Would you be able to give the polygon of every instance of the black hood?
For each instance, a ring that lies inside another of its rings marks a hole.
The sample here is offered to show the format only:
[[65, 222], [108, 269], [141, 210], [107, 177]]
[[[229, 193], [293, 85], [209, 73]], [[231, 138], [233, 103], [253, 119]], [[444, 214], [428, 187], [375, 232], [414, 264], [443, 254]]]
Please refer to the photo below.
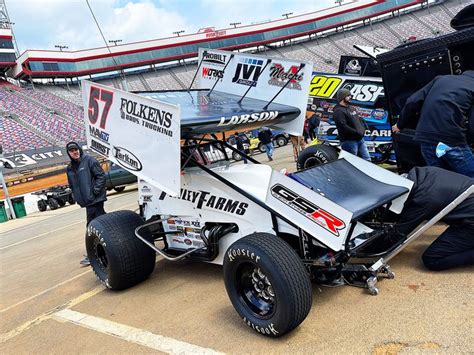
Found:
[[71, 157], [69, 154], [69, 149], [74, 146], [78, 148], [80, 152], [80, 157], [82, 157], [84, 153], [81, 147], [78, 143], [74, 141], [71, 141], [66, 144], [66, 150], [69, 157], [71, 161], [71, 162], [75, 162]]

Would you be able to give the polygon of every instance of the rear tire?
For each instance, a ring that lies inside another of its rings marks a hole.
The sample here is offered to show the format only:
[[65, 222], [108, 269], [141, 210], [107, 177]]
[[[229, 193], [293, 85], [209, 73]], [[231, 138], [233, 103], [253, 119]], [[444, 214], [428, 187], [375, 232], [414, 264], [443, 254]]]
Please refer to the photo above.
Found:
[[68, 197], [68, 202], [70, 205], [74, 205], [76, 202], [72, 194]]
[[47, 206], [48, 206], [45, 200], [38, 200], [37, 203], [38, 210], [41, 212], [43, 212], [47, 210]]
[[49, 206], [51, 210], [55, 210], [59, 208], [59, 204], [57, 200], [55, 198], [52, 198], [48, 199], [47, 203]]
[[61, 198], [59, 199], [57, 199], [58, 204], [60, 207], [64, 207], [66, 203], [66, 201]]
[[258, 145], [258, 149], [261, 153], [265, 153], [266, 151], [266, 146], [262, 144], [264, 143], [259, 143]]
[[[115, 211], [95, 218], [88, 226], [86, 237], [86, 247], [88, 256], [93, 270], [100, 282], [104, 284], [107, 288], [118, 290], [125, 289], [135, 285], [147, 279], [154, 269], [156, 256], [155, 251], [148, 246], [136, 237], [134, 232], [136, 228], [144, 224], [142, 217], [131, 211]], [[140, 231], [140, 235], [144, 237], [149, 242], [153, 243], [154, 240], [148, 228], [145, 228]]]
[[316, 145], [307, 147], [299, 154], [298, 159], [298, 170], [313, 167], [322, 164], [337, 160], [339, 154], [336, 148], [326, 144], [318, 144]]
[[118, 186], [120, 187], [115, 187], [113, 188], [115, 191], [119, 193], [124, 191], [126, 187], [127, 186]]
[[289, 332], [298, 326], [306, 317], [311, 309], [312, 301], [312, 289], [309, 275], [298, 255], [285, 241], [273, 235], [264, 233], [254, 233], [239, 240], [230, 246], [225, 255], [224, 262], [224, 277], [226, 289], [234, 308], [247, 325], [263, 335], [271, 337], [279, 337]]

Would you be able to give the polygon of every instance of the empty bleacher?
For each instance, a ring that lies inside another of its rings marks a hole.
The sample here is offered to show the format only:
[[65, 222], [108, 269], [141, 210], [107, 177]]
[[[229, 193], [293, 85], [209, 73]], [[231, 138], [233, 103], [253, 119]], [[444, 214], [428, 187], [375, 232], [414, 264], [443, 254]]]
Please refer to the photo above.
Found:
[[[353, 48], [354, 44], [394, 48], [413, 36], [419, 39], [445, 34], [453, 31], [449, 24], [452, 17], [468, 4], [473, 4], [474, 0], [464, 1], [454, 0], [407, 13], [394, 13], [392, 17], [363, 24], [355, 24], [354, 28], [320, 34], [316, 40], [313, 34], [310, 40], [286, 41], [284, 46], [270, 45], [262, 50], [261, 45], [258, 54], [267, 56], [293, 59], [313, 62], [315, 71], [331, 73], [337, 72], [340, 55], [363, 55]], [[18, 122], [1, 116], [0, 131], [5, 149], [26, 149], [72, 139], [83, 140], [85, 135], [82, 123], [82, 100], [79, 85], [45, 85], [35, 84], [35, 90], [18, 89], [16, 93], [0, 85], [0, 116], [3, 111], [10, 112], [18, 118]], [[128, 91], [169, 90], [178, 90], [187, 88], [190, 84], [197, 68], [196, 63], [171, 67], [155, 68], [147, 72], [133, 73], [126, 73]], [[118, 75], [113, 73], [104, 78], [93, 78], [98, 83], [120, 89], [122, 78]], [[33, 132], [33, 126], [45, 134], [41, 136]], [[192, 88], [197, 88], [199, 78], [197, 76]], [[25, 138], [23, 142], [15, 131]]]
[[[1, 100], [2, 110], [16, 116], [23, 126], [28, 127], [32, 130], [36, 129], [48, 136], [50, 141], [61, 144], [73, 139], [84, 140], [85, 134], [82, 124], [75, 124], [56, 114], [48, 111], [39, 105], [22, 97], [22, 95], [8, 89], [1, 88], [0, 91], [2, 95]], [[29, 92], [30, 90], [17, 89], [20, 91]], [[7, 140], [10, 137], [6, 136]]]

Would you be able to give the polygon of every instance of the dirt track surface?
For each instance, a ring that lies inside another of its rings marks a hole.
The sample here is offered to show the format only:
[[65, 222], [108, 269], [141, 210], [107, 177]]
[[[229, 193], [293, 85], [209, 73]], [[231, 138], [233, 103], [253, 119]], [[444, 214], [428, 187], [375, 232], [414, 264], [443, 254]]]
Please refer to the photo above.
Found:
[[[105, 290], [96, 280], [89, 268], [79, 268], [79, 262], [84, 251], [85, 211], [74, 205], [57, 210], [36, 214], [0, 225], [0, 346], [3, 354], [34, 353], [154, 353], [162, 352], [205, 353], [219, 352], [230, 353], [361, 353], [384, 354], [407, 353], [474, 353], [474, 286], [472, 280], [473, 267], [437, 273], [424, 270], [420, 257], [423, 251], [445, 227], [437, 225], [391, 261], [391, 266], [398, 276], [393, 280], [383, 280], [379, 282], [380, 295], [371, 297], [364, 289], [350, 287], [324, 288], [314, 285], [312, 310], [304, 322], [293, 332], [279, 339], [268, 339], [254, 332], [241, 321], [232, 307], [225, 290], [220, 266], [191, 262], [173, 263], [158, 259], [154, 272], [148, 280], [133, 288], [120, 292]], [[136, 210], [137, 190], [129, 187], [124, 194], [110, 194], [105, 206], [108, 212], [118, 209]]]
[[[68, 183], [67, 178], [65, 173], [59, 173], [59, 174], [41, 179], [33, 180], [29, 182], [18, 184], [7, 188], [11, 198], [17, 196], [40, 190], [58, 185], [64, 185]], [[0, 200], [5, 198], [3, 191], [4, 190], [0, 190]]]

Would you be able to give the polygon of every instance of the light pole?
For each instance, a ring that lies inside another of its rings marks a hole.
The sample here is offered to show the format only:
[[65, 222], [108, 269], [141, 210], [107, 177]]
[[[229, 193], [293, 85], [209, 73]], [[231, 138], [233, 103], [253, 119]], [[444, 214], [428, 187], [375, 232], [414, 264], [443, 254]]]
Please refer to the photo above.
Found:
[[234, 26], [234, 28], [236, 28], [238, 24], [239, 25], [242, 23], [240, 22], [234, 22], [229, 24], [232, 26]]
[[119, 43], [123, 41], [120, 39], [116, 39], [118, 40], [110, 40], [107, 42], [112, 43], [113, 43], [116, 47], [118, 42]]
[[68, 49], [68, 46], [64, 45], [55, 45], [55, 48], [58, 48], [62, 53], [63, 49]]
[[293, 12], [288, 12], [290, 13], [286, 13], [282, 14], [282, 17], [286, 17], [288, 19], [290, 15], [293, 15]]
[[179, 37], [181, 33], [184, 33], [186, 31], [184, 30], [181, 30], [173, 32], [173, 34], [177, 35]]

